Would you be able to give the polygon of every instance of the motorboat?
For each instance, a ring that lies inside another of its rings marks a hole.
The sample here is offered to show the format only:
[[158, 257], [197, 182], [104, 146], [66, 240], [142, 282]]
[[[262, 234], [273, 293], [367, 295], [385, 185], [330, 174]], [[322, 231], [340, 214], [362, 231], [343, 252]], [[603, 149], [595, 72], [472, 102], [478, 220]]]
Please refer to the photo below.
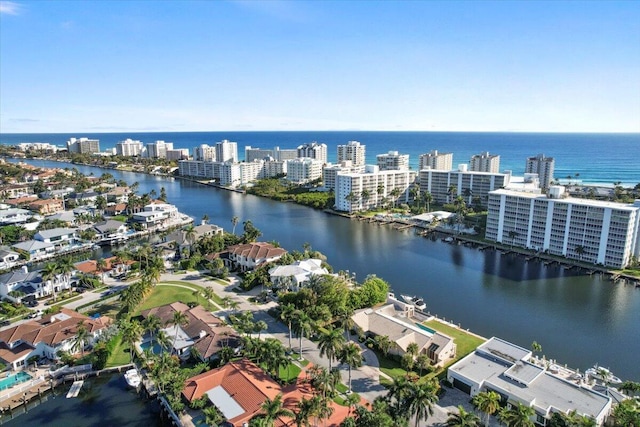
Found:
[[141, 382], [141, 378], [137, 370], [138, 369], [130, 369], [125, 372], [124, 376], [125, 380], [129, 386], [133, 388], [137, 388], [140, 384]]
[[614, 384], [618, 384], [623, 383], [621, 379], [613, 375], [609, 369], [601, 367], [596, 364], [593, 367], [586, 370], [585, 374], [590, 377], [601, 381], [607, 383]]
[[426, 308], [426, 304], [425, 304], [423, 299], [416, 296], [401, 295], [401, 298], [408, 304], [412, 305], [419, 310], [423, 310]]

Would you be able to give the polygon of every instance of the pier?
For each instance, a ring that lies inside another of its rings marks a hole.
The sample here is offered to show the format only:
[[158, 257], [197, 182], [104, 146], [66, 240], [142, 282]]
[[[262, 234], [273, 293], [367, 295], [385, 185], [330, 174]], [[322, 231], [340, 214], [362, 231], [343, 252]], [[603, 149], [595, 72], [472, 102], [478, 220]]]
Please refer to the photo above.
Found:
[[71, 387], [66, 396], [66, 398], [73, 398], [77, 397], [84, 383], [84, 380], [80, 380], [78, 381], [74, 381]]

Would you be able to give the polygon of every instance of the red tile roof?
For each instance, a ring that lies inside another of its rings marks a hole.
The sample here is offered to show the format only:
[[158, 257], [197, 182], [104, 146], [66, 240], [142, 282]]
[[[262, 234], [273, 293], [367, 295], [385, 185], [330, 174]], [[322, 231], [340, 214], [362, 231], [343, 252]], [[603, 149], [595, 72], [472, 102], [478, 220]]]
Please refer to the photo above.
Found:
[[242, 256], [248, 259], [267, 259], [281, 256], [287, 253], [286, 249], [276, 247], [269, 243], [265, 242], [258, 242], [254, 243], [251, 243], [229, 246], [228, 251], [237, 256]]

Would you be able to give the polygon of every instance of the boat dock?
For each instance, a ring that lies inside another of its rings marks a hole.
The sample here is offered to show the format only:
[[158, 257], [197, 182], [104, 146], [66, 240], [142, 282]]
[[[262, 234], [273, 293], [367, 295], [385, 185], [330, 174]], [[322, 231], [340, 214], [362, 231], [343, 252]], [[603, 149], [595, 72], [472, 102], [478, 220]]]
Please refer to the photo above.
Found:
[[85, 381], [81, 380], [79, 381], [74, 381], [72, 385], [68, 393], [67, 392], [66, 398], [73, 398], [77, 397]]

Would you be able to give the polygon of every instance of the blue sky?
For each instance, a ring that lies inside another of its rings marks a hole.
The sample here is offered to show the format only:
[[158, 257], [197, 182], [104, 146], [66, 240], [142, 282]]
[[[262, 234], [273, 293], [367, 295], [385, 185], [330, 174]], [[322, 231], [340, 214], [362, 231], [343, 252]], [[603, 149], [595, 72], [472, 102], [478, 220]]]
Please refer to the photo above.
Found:
[[640, 1], [509, 2], [361, 1], [138, 1], [0, 1], [0, 6], [0, 132], [220, 131], [227, 130], [413, 130], [583, 132], [640, 132]]

